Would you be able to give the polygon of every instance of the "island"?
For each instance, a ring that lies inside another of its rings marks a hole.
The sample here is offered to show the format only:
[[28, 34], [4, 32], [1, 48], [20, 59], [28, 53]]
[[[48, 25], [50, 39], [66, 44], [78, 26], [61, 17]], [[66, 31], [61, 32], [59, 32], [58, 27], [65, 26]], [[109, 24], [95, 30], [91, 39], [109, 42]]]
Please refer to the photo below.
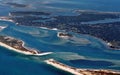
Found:
[[68, 39], [68, 38], [72, 38], [74, 36], [71, 34], [62, 32], [58, 32], [57, 35], [58, 37]]
[[76, 75], [120, 75], [120, 72], [118, 72], [116, 71], [117, 72], [109, 70], [104, 70], [100, 69], [102, 70], [88, 69], [81, 69], [73, 67], [67, 65], [57, 61], [53, 59], [49, 59], [44, 61], [46, 62], [46, 63], [52, 66], [54, 66], [54, 67], [59, 69], [70, 73]]
[[30, 49], [25, 48], [24, 46], [24, 42], [20, 40], [18, 40], [12, 37], [8, 36], [4, 36], [0, 35], [0, 46], [2, 46], [14, 51], [16, 51], [16, 52], [28, 55], [45, 55], [53, 53], [51, 52], [41, 52], [36, 50]]

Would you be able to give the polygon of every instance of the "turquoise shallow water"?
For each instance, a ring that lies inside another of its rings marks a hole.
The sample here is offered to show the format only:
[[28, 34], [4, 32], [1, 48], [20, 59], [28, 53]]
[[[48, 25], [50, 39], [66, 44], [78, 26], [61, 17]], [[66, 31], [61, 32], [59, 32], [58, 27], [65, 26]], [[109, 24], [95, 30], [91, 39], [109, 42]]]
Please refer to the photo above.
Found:
[[[69, 65], [80, 68], [84, 68], [103, 69], [107, 69], [120, 70], [120, 66], [119, 61], [120, 63], [120, 56], [119, 58], [120, 51], [114, 51], [107, 49], [104, 43], [98, 39], [93, 37], [84, 35], [79, 35], [74, 33], [70, 33], [73, 34], [75, 36], [72, 40], [62, 39], [61, 39], [57, 37], [57, 33], [58, 31], [42, 29], [41, 28], [37, 28], [21, 26], [17, 26], [13, 23], [2, 21], [0, 21], [0, 25], [5, 25], [8, 27], [6, 28], [0, 32], [1, 35], [6, 35], [14, 37], [21, 40], [25, 41], [25, 45], [29, 48], [33, 48], [42, 51], [50, 51], [54, 52], [53, 54], [46, 56], [39, 57], [31, 56], [27, 56], [17, 53], [14, 52], [2, 47], [0, 47], [0, 61], [1, 59], [0, 66], [0, 74], [5, 75], [8, 73], [11, 75], [17, 75], [21, 74], [26, 75], [26, 74], [33, 75], [38, 75], [42, 73], [44, 74], [42, 75], [69, 75], [69, 73], [66, 73], [59, 70], [57, 70], [46, 64], [43, 61], [50, 58], [53, 58]], [[88, 65], [85, 65], [86, 64]]]
[[[0, 35], [4, 35], [11, 36], [24, 41], [26, 46], [29, 48], [33, 48], [42, 51], [48, 51], [53, 52], [53, 54], [46, 56], [37, 57], [33, 56], [27, 56], [11, 51], [10, 50], [3, 47], [0, 47], [0, 75], [48, 75], [70, 75], [70, 74], [54, 68], [44, 63], [43, 61], [47, 59], [53, 58], [69, 65], [80, 68], [84, 68], [101, 69], [108, 69], [119, 70], [120, 72], [120, 51], [110, 50], [106, 47], [105, 43], [99, 39], [96, 38], [91, 36], [73, 33], [69, 32], [74, 35], [74, 38], [70, 39], [71, 40], [65, 39], [61, 39], [57, 37], [57, 33], [61, 30], [57, 31], [44, 29], [39, 28], [22, 26], [18, 26], [13, 23], [4, 21], [0, 21], [0, 26], [8, 26], [4, 30], [0, 31]], [[18, 10], [38, 10], [37, 8], [42, 11], [48, 11], [53, 12], [55, 13], [65, 15], [63, 14], [68, 14], [69, 11], [76, 9], [87, 9], [91, 10], [108, 11], [120, 11], [119, 7], [118, 9], [119, 4], [119, 0], [110, 0], [109, 2], [104, 0], [105, 1], [97, 0], [68, 0], [48, 0], [34, 0], [34, 3], [32, 0], [16, 0], [11, 0], [11, 2], [14, 2], [26, 4], [30, 4], [31, 7], [29, 9], [27, 8], [20, 8], [10, 7], [3, 4], [5, 2], [10, 2], [10, 0], [0, 0], [0, 10], [0, 16], [7, 16], [9, 11]], [[32, 5], [31, 2], [31, 1], [32, 1]]]

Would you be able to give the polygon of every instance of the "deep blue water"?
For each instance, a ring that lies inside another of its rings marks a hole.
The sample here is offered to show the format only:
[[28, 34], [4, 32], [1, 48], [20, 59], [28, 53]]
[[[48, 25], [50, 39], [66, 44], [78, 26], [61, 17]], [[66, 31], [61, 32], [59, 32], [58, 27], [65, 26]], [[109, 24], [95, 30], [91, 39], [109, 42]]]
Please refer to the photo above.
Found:
[[[120, 70], [120, 51], [110, 50], [106, 47], [105, 43], [99, 39], [96, 38], [91, 36], [72, 33], [75, 37], [70, 40], [68, 39], [61, 39], [57, 37], [57, 33], [58, 31], [49, 30], [45, 29], [30, 27], [22, 26], [18, 26], [13, 23], [8, 22], [4, 21], [0, 21], [0, 26], [8, 26], [4, 30], [0, 31], [0, 35], [6, 35], [11, 36], [24, 41], [25, 42], [25, 46], [36, 49], [42, 51], [49, 51], [54, 52], [53, 54], [46, 56], [37, 57], [33, 56], [27, 56], [11, 51], [10, 50], [3, 47], [0, 47], [0, 75], [49, 75], [70, 75], [70, 74], [54, 68], [44, 63], [43, 61], [50, 58], [53, 58], [69, 65], [74, 66], [79, 68], [83, 68], [102, 69], [107, 69]], [[47, 11], [52, 12], [56, 14], [60, 14], [62, 13], [63, 15], [68, 13], [71, 14], [70, 11], [78, 9], [91, 10], [108, 11], [112, 11], [116, 12], [120, 11], [119, 7], [120, 7], [119, 2], [120, 4], [120, 0], [33, 0], [35, 1], [29, 0], [0, 0], [0, 16], [7, 16], [9, 11], [20, 10], [36, 10]], [[31, 6], [28, 8], [9, 7], [8, 5], [2, 3], [4, 3], [5, 2], [14, 2], [18, 3], [27, 4]], [[70, 62], [73, 61], [75, 62]]]
[[70, 62], [75, 64], [76, 65], [82, 66], [86, 66], [90, 68], [91, 67], [97, 67], [95, 66], [102, 68], [104, 68], [108, 66], [108, 67], [114, 65], [113, 63], [105, 61], [98, 61], [90, 60], [86, 60], [80, 59], [82, 60], [71, 60]]

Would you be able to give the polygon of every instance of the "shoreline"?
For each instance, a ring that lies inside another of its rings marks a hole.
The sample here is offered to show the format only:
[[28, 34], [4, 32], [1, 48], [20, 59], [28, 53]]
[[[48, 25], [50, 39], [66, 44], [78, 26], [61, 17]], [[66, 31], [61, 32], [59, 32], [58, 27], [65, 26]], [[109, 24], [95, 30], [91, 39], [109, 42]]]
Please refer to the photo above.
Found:
[[[111, 48], [111, 46], [108, 43], [110, 43], [110, 42], [108, 42], [104, 40], [102, 38], [96, 37], [89, 34], [76, 33], [76, 32], [72, 32], [78, 35], [80, 34], [80, 35], [88, 36], [88, 37], [91, 37], [97, 40], [102, 43], [101, 44], [103, 44], [105, 48], [110, 49], [110, 50], [112, 49], [118, 51], [120, 50], [120, 48]], [[112, 43], [111, 43], [112, 44]]]
[[12, 20], [8, 18], [10, 17], [0, 17], [0, 21], [6, 21], [14, 23], [16, 23]]
[[14, 51], [24, 54], [28, 55], [32, 53], [29, 52], [25, 52], [24, 50], [24, 52], [18, 49], [16, 49], [12, 47], [1, 42], [0, 41], [0, 46], [4, 47], [13, 51]]
[[[1, 42], [0, 42], [0, 46], [7, 48], [8, 49], [19, 53], [18, 53], [25, 54], [25, 55], [38, 55], [38, 56], [43, 56], [44, 55], [52, 54], [53, 52], [43, 52], [43, 53], [34, 54], [28, 51], [22, 51], [18, 49], [13, 48], [14, 48]], [[23, 45], [24, 45], [24, 44]], [[24, 46], [23, 46], [24, 47]]]
[[[107, 42], [101, 38], [94, 36], [93, 36], [89, 34], [82, 34], [84, 35], [92, 37], [101, 41], [105, 47], [111, 50], [111, 49], [116, 50], [120, 50], [119, 48], [115, 48], [117, 47], [113, 45], [111, 46], [107, 43], [109, 43], [111, 42]], [[56, 28], [52, 28], [42, 27], [37, 27], [38, 28], [49, 30], [53, 30], [58, 31], [60, 29]], [[1, 18], [0, 16], [0, 21], [5, 21], [15, 23], [17, 26], [17, 22], [16, 24], [13, 20], [1, 19]], [[35, 27], [37, 26], [26, 26], [29, 27]], [[77, 33], [78, 35], [82, 33]], [[77, 32], [72, 32], [75, 33]], [[6, 18], [7, 18], [7, 17], [6, 16]], [[22, 26], [22, 25], [21, 24], [21, 26]], [[62, 31], [62, 30], [61, 29], [61, 31]], [[112, 44], [113, 43], [111, 43], [111, 44]]]
[[48, 64], [49, 65], [50, 65], [58, 69], [68, 72], [72, 74], [79, 75], [120, 75], [120, 72], [116, 72], [111, 70], [107, 70], [99, 69], [101, 70], [97, 69], [96, 70], [94, 69], [83, 69], [77, 68], [70, 66], [67, 65], [57, 61], [53, 59], [50, 59], [43, 61]]
[[[53, 53], [53, 52], [40, 52], [41, 51], [33, 50], [33, 49], [29, 49], [24, 46], [25, 44], [24, 41], [21, 40], [17, 40], [17, 39], [8, 36], [1, 36], [0, 40], [3, 40], [3, 41], [0, 41], [0, 46], [4, 47], [10, 50], [15, 51], [15, 52], [21, 53], [21, 54], [25, 54], [25, 55], [37, 55], [37, 56], [43, 56], [43, 55], [47, 55]], [[5, 40], [5, 41], [4, 40]], [[4, 42], [3, 42], [4, 41]]]
[[8, 27], [6, 26], [0, 26], [0, 31], [4, 30], [4, 29]]
[[68, 39], [73, 37], [73, 35], [67, 32], [57, 32], [57, 37], [65, 39]]

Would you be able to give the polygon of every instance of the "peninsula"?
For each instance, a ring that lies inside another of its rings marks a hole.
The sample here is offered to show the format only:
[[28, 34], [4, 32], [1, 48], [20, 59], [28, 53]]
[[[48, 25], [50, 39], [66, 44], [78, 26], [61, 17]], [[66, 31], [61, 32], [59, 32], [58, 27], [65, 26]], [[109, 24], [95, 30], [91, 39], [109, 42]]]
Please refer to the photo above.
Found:
[[28, 55], [45, 55], [53, 53], [51, 52], [41, 52], [36, 50], [30, 49], [25, 48], [24, 46], [24, 42], [20, 40], [18, 40], [14, 38], [7, 36], [0, 36], [0, 46], [2, 46], [14, 51], [16, 51], [16, 52]]
[[59, 62], [53, 59], [52, 59], [45, 60], [46, 63], [57, 68], [65, 71], [75, 75], [120, 75], [120, 72], [116, 72], [109, 70], [100, 70], [86, 69], [81, 69], [69, 66]]

